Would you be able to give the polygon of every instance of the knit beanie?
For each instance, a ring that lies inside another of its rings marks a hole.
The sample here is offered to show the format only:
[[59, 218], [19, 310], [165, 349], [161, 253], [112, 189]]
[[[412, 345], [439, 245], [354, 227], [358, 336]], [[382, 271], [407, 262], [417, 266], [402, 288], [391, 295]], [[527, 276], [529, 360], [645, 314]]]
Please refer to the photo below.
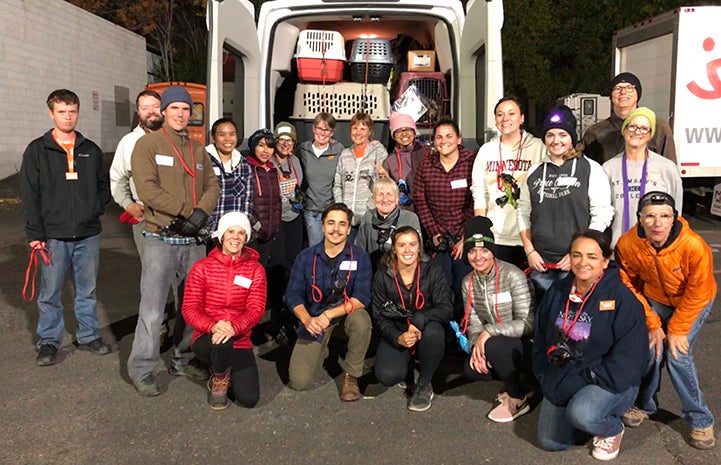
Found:
[[463, 248], [463, 261], [468, 265], [468, 260], [467, 255], [470, 250], [475, 247], [483, 247], [491, 251], [495, 257], [497, 253], [494, 234], [491, 230], [493, 223], [489, 218], [481, 216], [477, 216], [470, 219], [465, 228]]
[[640, 101], [642, 93], [642, 88], [641, 83], [637, 76], [632, 73], [628, 72], [623, 72], [614, 77], [611, 82], [610, 86], [612, 91], [615, 86], [620, 83], [627, 83], [635, 86], [637, 94], [637, 102]]
[[648, 119], [651, 131], [650, 134], [650, 138], [654, 137], [656, 126], [656, 117], [654, 112], [650, 109], [646, 107], [638, 107], [630, 112], [622, 124], [621, 131], [622, 135], [626, 128], [632, 119], [637, 116], [643, 116]]
[[416, 133], [416, 122], [411, 116], [404, 113], [397, 112], [393, 112], [390, 117], [390, 131], [392, 136], [398, 129], [407, 128], [412, 128]]
[[165, 90], [162, 94], [161, 99], [161, 111], [165, 111], [166, 107], [170, 104], [176, 102], [180, 102], [187, 103], [192, 110], [193, 106], [193, 102], [191, 97], [188, 91], [184, 87], [176, 86], [171, 86]]
[[255, 149], [256, 147], [262, 139], [268, 138], [272, 140], [276, 140], [274, 134], [264, 127], [263, 129], [259, 129], [252, 133], [248, 140], [249, 153], [251, 157], [255, 157]]
[[297, 142], [296, 128], [293, 124], [286, 122], [281, 122], [275, 127], [274, 136], [277, 139], [282, 136], [286, 136], [291, 138], [295, 142]]
[[552, 108], [544, 120], [542, 132], [542, 138], [544, 139], [547, 132], [551, 129], [563, 129], [571, 136], [573, 147], [577, 146], [578, 140], [576, 129], [577, 121], [570, 108], [564, 105]]
[[246, 242], [250, 240], [251, 234], [251, 228], [249, 220], [245, 213], [238, 212], [228, 212], [222, 216], [218, 222], [217, 236], [219, 241], [222, 242], [223, 234], [232, 226], [240, 226], [246, 233]]

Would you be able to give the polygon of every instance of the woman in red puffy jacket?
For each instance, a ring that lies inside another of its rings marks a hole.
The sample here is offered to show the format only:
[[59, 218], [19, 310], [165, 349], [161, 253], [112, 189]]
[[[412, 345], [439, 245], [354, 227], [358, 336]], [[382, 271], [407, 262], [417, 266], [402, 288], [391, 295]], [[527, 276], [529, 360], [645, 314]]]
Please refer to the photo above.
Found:
[[259, 398], [259, 383], [257, 367], [250, 338], [251, 330], [262, 318], [266, 304], [266, 277], [264, 269], [258, 260], [259, 255], [255, 250], [244, 246], [251, 232], [248, 216], [239, 212], [230, 212], [221, 217], [218, 224], [219, 247], [213, 249], [207, 257], [195, 263], [186, 280], [185, 293], [182, 311], [186, 321], [194, 330], [192, 337], [192, 349], [198, 359], [210, 366], [211, 376], [208, 385], [208, 403], [212, 410], [221, 410], [227, 408], [228, 402], [227, 392], [230, 385], [235, 399], [245, 407], [255, 407]]

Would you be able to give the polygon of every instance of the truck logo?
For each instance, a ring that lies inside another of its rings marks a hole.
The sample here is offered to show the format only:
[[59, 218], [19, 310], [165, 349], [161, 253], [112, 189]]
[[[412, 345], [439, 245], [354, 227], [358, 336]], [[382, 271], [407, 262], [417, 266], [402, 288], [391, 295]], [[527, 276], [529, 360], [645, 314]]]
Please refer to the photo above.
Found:
[[[687, 88], [696, 96], [702, 99], [708, 100], [712, 100], [721, 98], [721, 79], [719, 76], [719, 70], [721, 70], [721, 58], [711, 61], [706, 65], [706, 69], [709, 82], [713, 88], [712, 90], [708, 90], [701, 87], [694, 81], [687, 84]], [[708, 52], [712, 51], [715, 46], [715, 42], [713, 38], [709, 37], [704, 40], [703, 45], [704, 50]]]

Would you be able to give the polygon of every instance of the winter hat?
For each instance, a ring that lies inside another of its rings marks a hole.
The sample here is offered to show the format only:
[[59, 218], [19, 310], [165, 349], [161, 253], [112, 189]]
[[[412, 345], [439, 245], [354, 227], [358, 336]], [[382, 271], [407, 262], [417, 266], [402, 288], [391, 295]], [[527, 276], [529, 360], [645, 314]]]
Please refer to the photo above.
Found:
[[614, 77], [611, 82], [610, 86], [612, 91], [615, 86], [620, 83], [627, 83], [632, 85], [635, 87], [637, 94], [637, 103], [640, 99], [642, 94], [642, 88], [641, 83], [637, 76], [632, 73], [628, 72], [623, 72]]
[[544, 120], [542, 132], [542, 138], [545, 139], [545, 135], [549, 130], [558, 128], [566, 131], [571, 136], [573, 147], [577, 146], [578, 140], [576, 130], [577, 121], [570, 108], [564, 105], [552, 108]]
[[416, 133], [416, 125], [415, 121], [411, 116], [404, 113], [397, 112], [393, 112], [390, 117], [390, 131], [392, 136], [398, 129], [407, 128], [412, 128]]
[[286, 136], [292, 138], [293, 142], [297, 142], [296, 127], [290, 123], [286, 122], [280, 122], [275, 128], [274, 135], [276, 139], [282, 136]]
[[275, 137], [272, 132], [265, 128], [259, 129], [252, 133], [248, 140], [249, 154], [255, 158], [255, 149], [256, 147], [262, 139], [268, 138], [275, 141]]
[[643, 208], [648, 205], [668, 205], [672, 207], [674, 216], [678, 216], [675, 199], [669, 194], [665, 192], [659, 191], [653, 191], [645, 194], [638, 202], [637, 215], [640, 219], [640, 215]]
[[239, 212], [230, 212], [223, 215], [218, 222], [217, 234], [218, 240], [222, 242], [222, 238], [225, 232], [232, 226], [240, 226], [246, 233], [246, 241], [249, 241], [251, 236], [251, 229], [249, 220], [246, 214]]
[[649, 122], [651, 131], [650, 134], [650, 138], [653, 138], [655, 132], [656, 126], [656, 117], [653, 111], [646, 107], [638, 107], [630, 112], [622, 124], [621, 131], [623, 135], [626, 128], [632, 119], [637, 116], [643, 116], [647, 118]]
[[171, 86], [166, 89], [162, 94], [161, 99], [161, 111], [165, 111], [166, 107], [170, 104], [174, 102], [180, 102], [187, 103], [190, 107], [192, 111], [193, 102], [191, 97], [189, 93], [184, 87], [176, 86]]
[[470, 219], [465, 228], [463, 248], [463, 261], [468, 264], [467, 254], [473, 247], [483, 247], [491, 251], [495, 257], [497, 253], [497, 249], [493, 232], [491, 230], [493, 223], [486, 217], [478, 216]]

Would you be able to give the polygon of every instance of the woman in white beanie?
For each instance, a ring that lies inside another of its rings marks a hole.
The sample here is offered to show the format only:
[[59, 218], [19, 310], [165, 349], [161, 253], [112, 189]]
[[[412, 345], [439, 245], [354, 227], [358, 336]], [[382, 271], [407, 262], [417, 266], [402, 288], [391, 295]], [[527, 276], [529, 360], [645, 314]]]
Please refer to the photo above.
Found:
[[251, 231], [249, 218], [241, 212], [230, 212], [222, 216], [218, 223], [219, 246], [213, 249], [207, 257], [196, 262], [187, 277], [182, 311], [187, 324], [193, 328], [191, 347], [198, 359], [210, 366], [212, 376], [208, 382], [208, 403], [212, 410], [221, 410], [227, 408], [228, 402], [227, 391], [230, 386], [237, 402], [248, 408], [255, 406], [259, 398], [259, 385], [258, 372], [250, 338], [251, 330], [262, 319], [266, 304], [266, 278], [264, 269], [258, 260], [259, 254], [254, 250], [245, 246]]

